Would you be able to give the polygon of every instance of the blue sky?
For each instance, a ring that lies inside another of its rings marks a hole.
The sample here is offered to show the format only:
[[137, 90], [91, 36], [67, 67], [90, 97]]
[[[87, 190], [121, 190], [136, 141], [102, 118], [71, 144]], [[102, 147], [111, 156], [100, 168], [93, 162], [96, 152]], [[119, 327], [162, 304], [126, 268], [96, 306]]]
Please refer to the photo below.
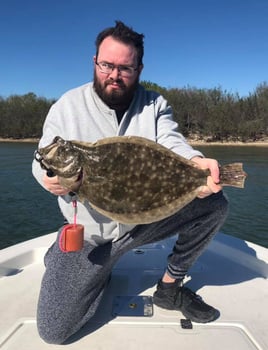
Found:
[[268, 81], [268, 0], [138, 0], [134, 1], [110, 0], [5, 0], [1, 4], [0, 15], [0, 96], [7, 97], [12, 94], [24, 94], [30, 92], [49, 98], [58, 98], [67, 90], [92, 80], [93, 74], [92, 58], [95, 52], [94, 42], [97, 35], [102, 29], [114, 25], [115, 20], [121, 20], [137, 31], [145, 35], [145, 45], [144, 68], [141, 78], [167, 88], [175, 87], [218, 88], [231, 93], [237, 93], [242, 97], [254, 92], [258, 85]]

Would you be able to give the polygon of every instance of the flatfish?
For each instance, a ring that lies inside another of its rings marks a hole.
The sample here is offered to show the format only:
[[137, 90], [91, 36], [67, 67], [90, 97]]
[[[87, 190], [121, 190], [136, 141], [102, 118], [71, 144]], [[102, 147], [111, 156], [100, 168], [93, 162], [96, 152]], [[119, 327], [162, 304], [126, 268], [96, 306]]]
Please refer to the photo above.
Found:
[[[135, 136], [122, 136], [105, 138], [93, 143], [63, 140], [58, 135], [49, 146], [36, 150], [35, 158], [44, 169], [51, 171], [58, 176], [60, 184], [71, 191], [76, 192], [78, 199], [83, 202], [87, 200], [94, 209], [113, 220], [127, 224], [146, 224], [161, 220], [175, 213], [193, 200], [200, 191], [200, 187], [207, 184], [207, 177], [210, 171], [198, 168], [195, 163], [180, 156], [163, 146], [146, 138]], [[220, 183], [224, 186], [233, 186], [243, 188], [246, 175], [242, 167], [242, 163], [233, 163], [225, 165], [220, 168]]]

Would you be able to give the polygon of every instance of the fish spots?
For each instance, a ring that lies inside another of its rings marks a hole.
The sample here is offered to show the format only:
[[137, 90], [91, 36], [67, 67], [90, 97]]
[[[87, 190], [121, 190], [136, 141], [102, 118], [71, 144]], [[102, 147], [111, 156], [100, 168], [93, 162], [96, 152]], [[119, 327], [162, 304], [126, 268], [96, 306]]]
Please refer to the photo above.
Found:
[[[197, 188], [204, 184], [207, 174], [196, 167], [190, 162], [155, 142], [139, 137], [113, 137], [101, 140], [93, 144], [84, 142], [72, 141], [73, 148], [68, 148], [68, 158], [66, 152], [62, 152], [57, 155], [57, 167], [63, 169], [67, 176], [71, 168], [83, 169], [83, 182], [79, 190], [78, 195], [88, 200], [96, 210], [113, 219], [125, 223], [147, 223], [159, 220], [174, 213], [195, 198]], [[55, 160], [57, 151], [53, 150], [51, 157]], [[64, 144], [56, 147], [68, 147]], [[72, 163], [67, 162], [72, 158]]]

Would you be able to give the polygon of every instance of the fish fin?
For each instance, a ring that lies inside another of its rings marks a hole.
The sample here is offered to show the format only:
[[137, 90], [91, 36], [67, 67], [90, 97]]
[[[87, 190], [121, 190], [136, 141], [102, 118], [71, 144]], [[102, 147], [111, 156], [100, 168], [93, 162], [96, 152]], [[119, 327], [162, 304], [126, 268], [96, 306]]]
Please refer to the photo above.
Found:
[[230, 163], [232, 164], [227, 164], [220, 167], [220, 184], [223, 186], [230, 186], [240, 188], [244, 188], [245, 178], [246, 180], [247, 175], [244, 171], [243, 168], [243, 164], [241, 163]]

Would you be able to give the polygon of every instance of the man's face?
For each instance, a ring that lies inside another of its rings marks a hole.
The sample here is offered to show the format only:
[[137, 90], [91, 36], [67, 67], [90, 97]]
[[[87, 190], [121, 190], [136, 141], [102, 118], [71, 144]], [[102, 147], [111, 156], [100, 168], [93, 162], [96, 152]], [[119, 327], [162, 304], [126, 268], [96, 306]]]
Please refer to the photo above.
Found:
[[[110, 73], [104, 73], [99, 65], [95, 64], [94, 77], [94, 88], [103, 101], [112, 108], [117, 109], [127, 108], [132, 99], [139, 81], [139, 77], [143, 67], [141, 66], [137, 66], [137, 56], [135, 48], [118, 41], [110, 37], [104, 39], [99, 48], [98, 57], [94, 57], [94, 62], [99, 64], [104, 62], [115, 67]], [[124, 72], [117, 68], [118, 67], [132, 67], [132, 74], [125, 75]]]

